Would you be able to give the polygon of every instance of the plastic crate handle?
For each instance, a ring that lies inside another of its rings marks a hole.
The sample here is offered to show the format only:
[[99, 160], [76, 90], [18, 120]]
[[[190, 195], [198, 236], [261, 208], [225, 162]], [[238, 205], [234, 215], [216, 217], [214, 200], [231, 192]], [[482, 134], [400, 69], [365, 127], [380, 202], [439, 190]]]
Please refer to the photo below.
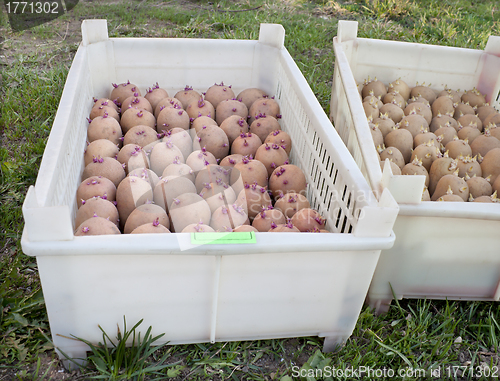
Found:
[[23, 204], [22, 210], [29, 241], [33, 242], [42, 241], [51, 241], [72, 240], [74, 237], [72, 226], [73, 226], [68, 205], [50, 206], [41, 207], [37, 199], [35, 186], [30, 186]]
[[259, 41], [260, 43], [274, 47], [280, 49], [284, 48], [285, 31], [284, 27], [280, 24], [270, 24], [263, 23], [260, 24]]
[[337, 39], [339, 43], [345, 42], [346, 41], [353, 40], [357, 38], [358, 25], [358, 21], [339, 20], [338, 25]]
[[91, 44], [108, 40], [108, 35], [107, 20], [99, 19], [95, 20], [84, 20], [81, 27], [82, 33], [82, 45], [86, 46]]

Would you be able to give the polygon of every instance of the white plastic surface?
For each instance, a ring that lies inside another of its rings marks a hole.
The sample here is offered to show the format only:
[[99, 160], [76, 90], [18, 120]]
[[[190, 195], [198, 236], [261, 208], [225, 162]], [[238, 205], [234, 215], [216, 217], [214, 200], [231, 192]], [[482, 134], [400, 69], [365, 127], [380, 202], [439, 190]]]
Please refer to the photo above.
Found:
[[93, 43], [104, 41], [108, 39], [108, 33], [107, 24], [106, 20], [94, 19], [96, 20], [84, 20], [82, 23], [82, 45], [86, 46]]
[[495, 36], [489, 38], [485, 51], [410, 43], [358, 38], [351, 32], [356, 29], [353, 21], [339, 21], [338, 36], [333, 41], [336, 58], [333, 81], [330, 118], [368, 181], [376, 192], [389, 189], [401, 208], [394, 227], [396, 241], [393, 248], [383, 251], [373, 278], [368, 295], [370, 304], [381, 312], [386, 311], [393, 296], [391, 286], [397, 298], [422, 298], [480, 300], [500, 300], [500, 268], [500, 207], [490, 204], [421, 202], [424, 176], [393, 176], [387, 162], [382, 173], [362, 105], [357, 84], [362, 83], [369, 76], [380, 80], [387, 84], [400, 77], [411, 86], [424, 82], [435, 89], [451, 88], [469, 89], [476, 87], [485, 94], [490, 103], [500, 110], [500, 38]]
[[[163, 340], [172, 344], [318, 335], [325, 338], [325, 349], [330, 350], [350, 337], [363, 303], [381, 250], [391, 248], [394, 242], [392, 227], [398, 212], [398, 206], [388, 191], [379, 203], [291, 57], [283, 45], [284, 32], [281, 25], [262, 25], [259, 41], [240, 40], [160, 39], [128, 38], [110, 39], [91, 34], [85, 22], [82, 32], [89, 44], [80, 46], [70, 70], [34, 189], [29, 192], [24, 206], [25, 228], [22, 238], [23, 251], [37, 259], [53, 339], [56, 346], [72, 357], [85, 357], [86, 346], [65, 337], [74, 335], [97, 343], [100, 338], [98, 324], [111, 334], [125, 317], [131, 326], [143, 318], [142, 331], [152, 324], [154, 334], [165, 333]], [[203, 92], [216, 81], [231, 84], [235, 93], [249, 87], [258, 87], [275, 96], [281, 107], [281, 127], [292, 136], [291, 162], [304, 169], [308, 183], [307, 196], [313, 208], [317, 208], [327, 219], [327, 227], [335, 233], [256, 233], [256, 244], [208, 245], [198, 246], [191, 244], [189, 234], [118, 235], [68, 238], [66, 233], [53, 232], [48, 240], [40, 240], [57, 221], [49, 212], [43, 223], [26, 212], [35, 207], [40, 215], [54, 207], [65, 207], [67, 220], [73, 220], [76, 210], [76, 191], [83, 168], [83, 155], [88, 114], [92, 105], [92, 97], [108, 97], [112, 82], [119, 83], [131, 80], [143, 91], [156, 82], [173, 94], [188, 84]], [[203, 63], [197, 59], [201, 51], [204, 57]]]
[[384, 165], [383, 171], [382, 172], [381, 185], [383, 189], [388, 189], [394, 198], [399, 202], [405, 204], [418, 202], [422, 198], [422, 194], [425, 184], [425, 176], [419, 175], [405, 176], [397, 175], [393, 175], [389, 160], [390, 159], [386, 159]]

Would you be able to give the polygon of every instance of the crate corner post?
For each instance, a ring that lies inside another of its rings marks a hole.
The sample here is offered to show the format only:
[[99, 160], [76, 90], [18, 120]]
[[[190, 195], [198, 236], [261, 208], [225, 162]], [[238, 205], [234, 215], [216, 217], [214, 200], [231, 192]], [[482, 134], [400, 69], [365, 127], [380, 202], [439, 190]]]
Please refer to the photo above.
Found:
[[93, 43], [104, 41], [108, 39], [108, 33], [107, 20], [103, 19], [98, 19], [94, 20], [88, 19], [83, 21], [81, 27], [82, 37], [82, 41], [83, 47]]

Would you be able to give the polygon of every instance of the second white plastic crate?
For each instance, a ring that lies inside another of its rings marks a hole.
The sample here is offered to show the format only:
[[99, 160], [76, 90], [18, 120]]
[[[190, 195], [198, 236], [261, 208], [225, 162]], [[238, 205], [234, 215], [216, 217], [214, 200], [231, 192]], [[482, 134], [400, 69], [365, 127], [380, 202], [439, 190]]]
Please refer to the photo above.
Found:
[[393, 176], [387, 163], [382, 172], [362, 104], [358, 85], [369, 77], [378, 79], [386, 84], [400, 78], [412, 86], [424, 82], [436, 89], [471, 89], [475, 87], [485, 94], [488, 101], [499, 110], [500, 103], [500, 37], [490, 36], [484, 51], [478, 50], [362, 38], [357, 37], [357, 21], [339, 21], [338, 34], [333, 41], [335, 59], [330, 118], [372, 188], [378, 192], [387, 187], [401, 207], [394, 228], [397, 239], [393, 248], [383, 251], [368, 293], [368, 302], [380, 312], [386, 312], [395, 293], [397, 298], [424, 298], [468, 300], [486, 300], [499, 301], [500, 294], [500, 205], [476, 203], [455, 203], [421, 202], [424, 180], [424, 176]]
[[[25, 227], [22, 238], [23, 252], [37, 258], [53, 341], [57, 347], [72, 357], [84, 358], [87, 348], [83, 343], [67, 338], [74, 335], [96, 343], [102, 338], [98, 323], [107, 333], [115, 332], [117, 323], [123, 329], [123, 315], [131, 325], [144, 318], [143, 331], [151, 324], [154, 334], [166, 333], [162, 340], [173, 344], [292, 337], [311, 335], [325, 337], [325, 349], [330, 350], [347, 339], [353, 331], [381, 250], [390, 248], [394, 242], [392, 227], [399, 208], [388, 191], [377, 200], [284, 45], [284, 28], [280, 25], [261, 24], [259, 40], [232, 40], [108, 38], [106, 20], [87, 20], [82, 25], [83, 39], [72, 64], [43, 158], [35, 186], [29, 189], [23, 208]], [[231, 84], [236, 93], [247, 87], [258, 87], [275, 96], [281, 107], [281, 127], [293, 137], [291, 161], [304, 171], [308, 180], [307, 196], [313, 208], [317, 208], [327, 219], [327, 227], [334, 233], [257, 233], [255, 244], [219, 244], [195, 245], [188, 233], [73, 237], [73, 224], [76, 208], [76, 193], [82, 171], [88, 114], [92, 105], [92, 97], [108, 96], [112, 82], [118, 83], [130, 80], [143, 90], [157, 82], [174, 93], [188, 84], [203, 92], [216, 81]]]

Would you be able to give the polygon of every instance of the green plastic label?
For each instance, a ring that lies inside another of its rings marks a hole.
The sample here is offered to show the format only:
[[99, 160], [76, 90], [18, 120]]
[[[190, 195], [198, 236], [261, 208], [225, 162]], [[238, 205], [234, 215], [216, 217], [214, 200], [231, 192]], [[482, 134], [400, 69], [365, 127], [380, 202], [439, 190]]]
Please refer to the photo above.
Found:
[[249, 244], [256, 243], [256, 238], [254, 232], [202, 232], [200, 233], [191, 233], [191, 243], [196, 245], [211, 244]]

